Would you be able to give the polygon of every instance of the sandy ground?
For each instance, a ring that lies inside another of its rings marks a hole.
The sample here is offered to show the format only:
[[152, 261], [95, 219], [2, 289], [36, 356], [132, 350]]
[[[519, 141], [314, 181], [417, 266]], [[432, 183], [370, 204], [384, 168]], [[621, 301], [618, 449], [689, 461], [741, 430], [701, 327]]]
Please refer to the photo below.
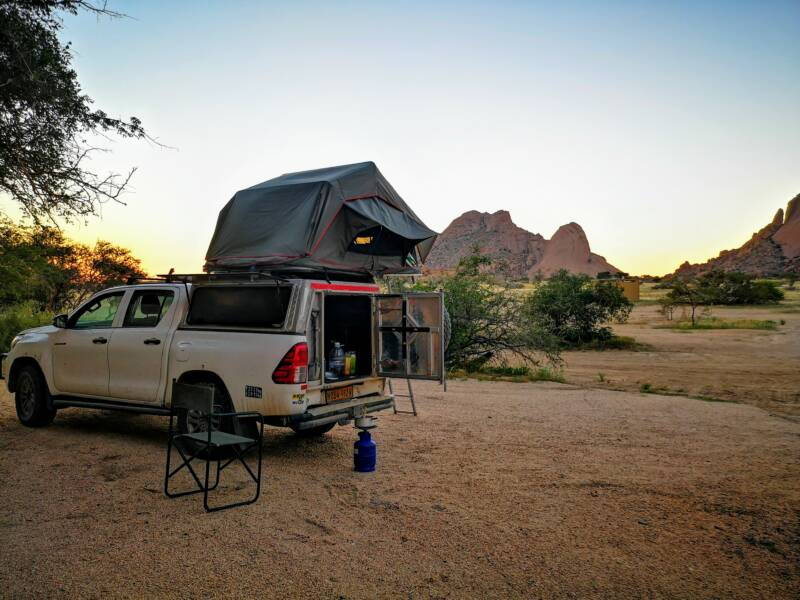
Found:
[[772, 307], [713, 308], [713, 316], [725, 319], [770, 319], [780, 323], [776, 331], [752, 330], [700, 330], [688, 332], [653, 328], [666, 322], [653, 305], [636, 305], [628, 324], [612, 326], [617, 335], [631, 336], [650, 347], [647, 351], [566, 352], [564, 356], [566, 362], [565, 375], [568, 382], [609, 389], [639, 390], [642, 384], [650, 384], [651, 388], [669, 393], [707, 396], [718, 399], [752, 404], [800, 423], [800, 308], [782, 306]]
[[[208, 515], [197, 497], [169, 500], [161, 493], [166, 425], [160, 418], [65, 410], [48, 429], [25, 429], [15, 421], [10, 397], [0, 394], [0, 594], [4, 597], [92, 597], [539, 598], [798, 598], [800, 586], [800, 424], [752, 406], [543, 383], [454, 381], [445, 395], [434, 384], [419, 385], [421, 417], [384, 415], [375, 436], [379, 446], [379, 471], [360, 475], [351, 470], [353, 430], [342, 426], [321, 440], [306, 441], [272, 428], [265, 442], [266, 482], [262, 499], [253, 506]], [[238, 474], [230, 474], [221, 491], [226, 499], [237, 493]]]

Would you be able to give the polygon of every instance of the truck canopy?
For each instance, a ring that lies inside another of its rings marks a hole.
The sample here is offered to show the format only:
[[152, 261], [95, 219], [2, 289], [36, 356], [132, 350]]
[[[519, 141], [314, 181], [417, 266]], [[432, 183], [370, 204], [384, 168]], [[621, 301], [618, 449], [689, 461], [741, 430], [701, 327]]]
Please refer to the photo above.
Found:
[[237, 192], [220, 212], [215, 230], [206, 255], [205, 271], [255, 267], [302, 268], [376, 274], [417, 272], [430, 251], [437, 234], [424, 225], [383, 176], [373, 162], [360, 163], [287, 174]]

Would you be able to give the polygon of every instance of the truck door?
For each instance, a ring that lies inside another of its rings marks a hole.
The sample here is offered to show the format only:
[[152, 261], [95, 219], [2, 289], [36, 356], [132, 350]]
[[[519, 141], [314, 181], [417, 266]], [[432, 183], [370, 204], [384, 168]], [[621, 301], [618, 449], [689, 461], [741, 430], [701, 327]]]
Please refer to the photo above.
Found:
[[109, 396], [123, 401], [145, 403], [160, 403], [158, 392], [161, 384], [165, 350], [168, 345], [172, 322], [176, 313], [175, 290], [148, 286], [134, 291], [129, 300], [121, 326], [116, 329], [108, 347], [109, 385]]
[[53, 337], [53, 372], [55, 385], [60, 393], [99, 396], [107, 396], [109, 387], [108, 351], [109, 343], [117, 329], [114, 324], [119, 322], [118, 310], [126, 293], [123, 289], [94, 297], [80, 308], [69, 318], [66, 329], [61, 330]]
[[375, 296], [375, 339], [377, 370], [378, 375], [387, 377], [444, 381], [444, 353], [443, 318], [444, 312], [443, 295], [440, 291], [432, 293], [404, 293], [379, 295]]

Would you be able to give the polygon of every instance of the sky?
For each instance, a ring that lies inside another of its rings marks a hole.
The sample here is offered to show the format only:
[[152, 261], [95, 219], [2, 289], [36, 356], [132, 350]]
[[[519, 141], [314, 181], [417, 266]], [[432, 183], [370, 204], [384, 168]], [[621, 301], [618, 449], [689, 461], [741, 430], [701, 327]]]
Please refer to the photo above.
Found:
[[[104, 204], [101, 217], [64, 227], [69, 235], [84, 242], [106, 239], [130, 248], [150, 273], [199, 272], [219, 211], [236, 191], [290, 171], [372, 160], [425, 223], [439, 232], [465, 210], [508, 210], [517, 225], [549, 238], [560, 225], [574, 220], [584, 227], [593, 250], [622, 270], [635, 274], [672, 272], [683, 260], [702, 261], [743, 243], [800, 191], [800, 2], [486, 2], [158, 2], [118, 0], [109, 4], [131, 18], [112, 20], [85, 15], [66, 18], [62, 39], [71, 41], [80, 82], [99, 107], [113, 115], [136, 116], [165, 147], [138, 141], [105, 141], [110, 151], [95, 158], [95, 169], [120, 172], [138, 167], [124, 205]], [[14, 212], [6, 198], [0, 207]]]

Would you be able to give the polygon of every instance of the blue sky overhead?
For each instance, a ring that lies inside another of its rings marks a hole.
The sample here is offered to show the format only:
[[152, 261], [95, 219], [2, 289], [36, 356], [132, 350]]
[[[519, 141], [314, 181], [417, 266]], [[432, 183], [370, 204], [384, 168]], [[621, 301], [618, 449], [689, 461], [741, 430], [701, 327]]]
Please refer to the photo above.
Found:
[[490, 2], [334, 2], [116, 2], [111, 7], [131, 15], [129, 19], [111, 20], [84, 15], [66, 19], [63, 37], [73, 42], [76, 68], [85, 91], [109, 113], [140, 116], [150, 134], [175, 150], [128, 141], [106, 144], [114, 151], [96, 158], [97, 169], [139, 168], [125, 206], [105, 204], [102, 218], [66, 229], [84, 242], [102, 238], [130, 247], [152, 272], [199, 270], [219, 210], [236, 190], [290, 171], [372, 159], [425, 222], [439, 231], [464, 210], [509, 210], [516, 224], [549, 237], [563, 222], [578, 221], [587, 232], [592, 248], [624, 271], [660, 274], [674, 269], [682, 260], [700, 261], [743, 242], [800, 190], [800, 2]]

